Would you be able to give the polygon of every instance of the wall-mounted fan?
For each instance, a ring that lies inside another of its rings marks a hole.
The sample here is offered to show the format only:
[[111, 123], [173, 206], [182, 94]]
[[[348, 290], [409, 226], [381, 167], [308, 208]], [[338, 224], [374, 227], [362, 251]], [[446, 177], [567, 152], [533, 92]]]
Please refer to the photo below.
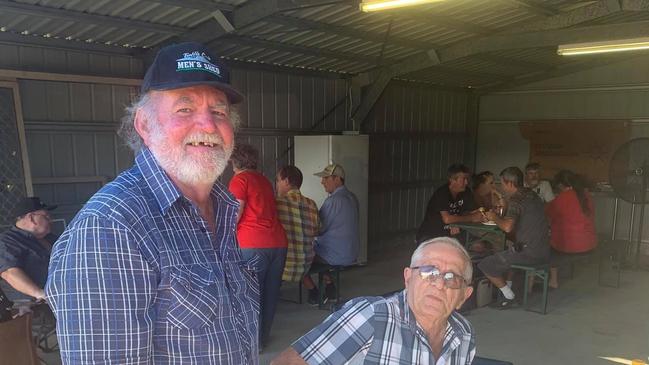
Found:
[[[620, 198], [632, 204], [639, 205], [640, 212], [637, 238], [637, 242], [635, 246], [635, 261], [634, 266], [637, 266], [642, 239], [645, 207], [649, 200], [649, 138], [636, 138], [628, 141], [618, 148], [612, 157], [609, 166], [609, 181], [616, 195]], [[633, 232], [629, 232], [629, 241], [631, 241], [633, 236]]]

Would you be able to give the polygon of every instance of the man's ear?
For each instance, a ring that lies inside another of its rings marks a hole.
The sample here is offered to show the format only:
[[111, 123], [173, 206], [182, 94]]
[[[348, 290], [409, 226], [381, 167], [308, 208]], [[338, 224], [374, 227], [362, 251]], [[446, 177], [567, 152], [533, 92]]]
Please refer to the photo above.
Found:
[[408, 284], [411, 276], [412, 274], [412, 269], [408, 268], [410, 267], [405, 267], [407, 268], [404, 268], [404, 284], [406, 289], [408, 288]]
[[456, 307], [456, 310], [459, 310], [465, 301], [470, 297], [473, 292], [473, 287], [470, 285], [466, 287], [463, 294], [464, 294], [464, 296], [460, 302]]
[[135, 114], [134, 123], [134, 127], [136, 131], [140, 136], [143, 140], [145, 145], [149, 147], [150, 134], [150, 130], [147, 119], [143, 110], [140, 107]]

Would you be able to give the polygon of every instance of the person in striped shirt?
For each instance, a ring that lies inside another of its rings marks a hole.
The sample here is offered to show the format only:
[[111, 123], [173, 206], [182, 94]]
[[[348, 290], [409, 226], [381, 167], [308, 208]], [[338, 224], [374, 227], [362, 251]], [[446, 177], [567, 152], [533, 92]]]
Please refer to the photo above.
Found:
[[361, 297], [346, 303], [343, 308], [329, 316], [325, 321], [300, 338], [274, 360], [271, 364], [282, 365], [323, 364], [357, 364], [366, 363], [391, 365], [398, 364], [470, 365], [475, 355], [475, 338], [472, 326], [457, 310], [471, 294], [472, 265], [469, 255], [457, 240], [447, 237], [439, 237], [422, 242], [412, 255], [410, 266], [404, 269], [405, 290], [387, 297]]
[[[276, 184], [277, 196], [276, 203], [280, 222], [284, 227], [288, 240], [288, 248], [282, 280], [290, 282], [301, 282], [305, 274], [309, 269], [315, 254], [313, 245], [315, 238], [318, 234], [320, 225], [317, 205], [314, 201], [302, 195], [300, 190], [303, 180], [303, 175], [297, 167], [290, 165], [279, 168], [276, 177]], [[313, 299], [317, 301], [317, 294]]]

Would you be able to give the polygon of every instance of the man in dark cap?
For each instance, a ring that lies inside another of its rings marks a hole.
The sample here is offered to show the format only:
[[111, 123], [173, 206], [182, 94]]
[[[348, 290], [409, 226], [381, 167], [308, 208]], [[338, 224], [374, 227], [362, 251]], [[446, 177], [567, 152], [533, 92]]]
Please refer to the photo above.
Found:
[[46, 294], [56, 316], [62, 360], [66, 364], [94, 364], [101, 363], [130, 364], [258, 364], [258, 286], [252, 268], [243, 262], [236, 240], [237, 202], [217, 180], [226, 166], [234, 146], [234, 131], [239, 119], [231, 107], [242, 100], [242, 95], [229, 84], [229, 71], [203, 45], [190, 42], [165, 47], [160, 50], [144, 77], [140, 97], [127, 111], [120, 132], [136, 154], [134, 166], [121, 174], [92, 197], [71, 223], [53, 248]]
[[51, 233], [51, 218], [48, 212], [57, 207], [45, 205], [38, 197], [28, 197], [20, 200], [14, 210], [13, 215], [16, 220], [15, 225], [0, 235], [0, 278], [0, 288], [11, 301], [28, 300], [32, 299], [41, 300], [45, 298], [44, 288], [46, 280], [51, 249], [55, 238]]

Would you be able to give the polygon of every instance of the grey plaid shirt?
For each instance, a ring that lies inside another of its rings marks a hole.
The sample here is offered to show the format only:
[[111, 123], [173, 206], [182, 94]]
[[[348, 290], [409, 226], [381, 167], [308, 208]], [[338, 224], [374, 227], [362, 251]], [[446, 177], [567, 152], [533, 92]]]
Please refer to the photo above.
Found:
[[431, 364], [438, 365], [469, 365], [475, 355], [475, 341], [472, 327], [468, 321], [455, 311], [448, 319], [441, 355], [435, 359], [424, 332], [416, 322], [413, 314], [407, 305], [406, 290], [388, 298], [378, 297], [364, 297], [355, 299], [349, 302], [339, 311], [331, 315], [321, 324], [296, 341], [292, 346], [308, 364], [364, 364], [417, 365]]

